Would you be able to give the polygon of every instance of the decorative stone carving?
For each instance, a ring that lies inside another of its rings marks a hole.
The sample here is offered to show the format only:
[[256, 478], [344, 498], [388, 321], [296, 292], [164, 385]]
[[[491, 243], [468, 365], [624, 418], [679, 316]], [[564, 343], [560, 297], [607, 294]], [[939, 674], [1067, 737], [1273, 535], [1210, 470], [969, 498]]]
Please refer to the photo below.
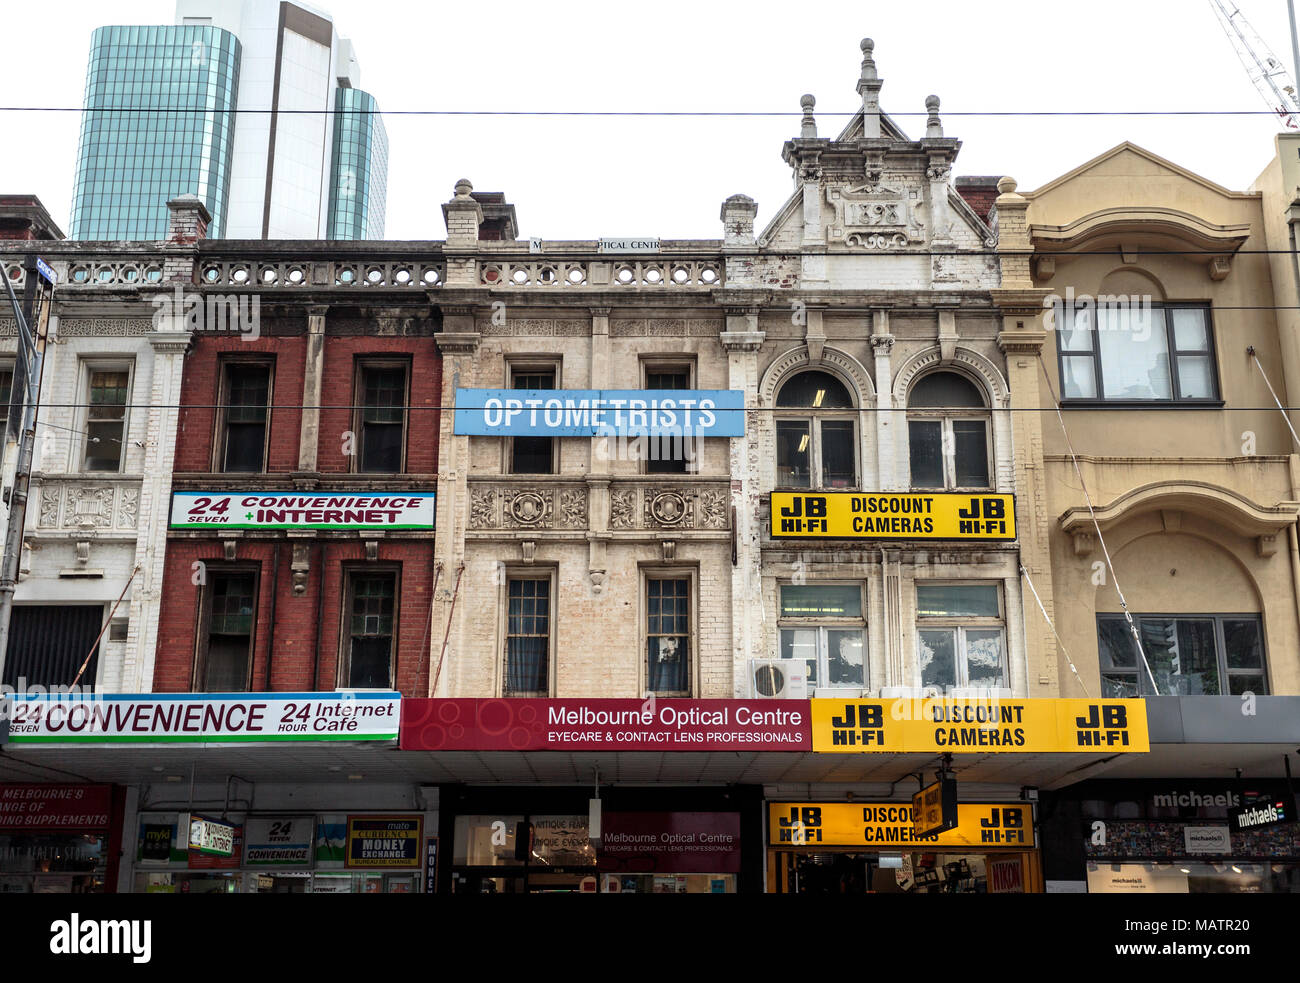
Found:
[[90, 553], [90, 541], [80, 541], [76, 542], [75, 547], [76, 562], [80, 566], [84, 567], [88, 565]]
[[589, 579], [591, 590], [593, 595], [600, 596], [604, 591], [607, 585], [608, 579], [606, 570], [601, 569], [593, 569], [589, 571]]
[[308, 543], [293, 543], [291, 567], [292, 575], [292, 590], [295, 595], [301, 595], [305, 593], [307, 588], [310, 565], [310, 549]]
[[533, 491], [521, 491], [507, 498], [505, 513], [505, 524], [509, 526], [538, 527], [550, 524], [552, 505], [552, 493], [548, 491], [541, 492]]
[[664, 562], [674, 562], [676, 559], [676, 549], [677, 545], [676, 541], [670, 540], [661, 540], [661, 546], [662, 558]]
[[631, 490], [613, 492], [610, 497], [610, 527], [614, 529], [627, 529], [634, 528], [636, 524], [635, 509], [635, 492]]
[[689, 504], [686, 497], [677, 491], [670, 490], [657, 492], [645, 502], [646, 525], [656, 524], [665, 526], [688, 525]]
[[474, 490], [471, 494], [471, 501], [469, 525], [471, 529], [485, 529], [494, 527], [496, 523], [496, 493], [491, 490]]
[[522, 559], [525, 564], [532, 564], [535, 560], [536, 545], [535, 541], [521, 541], [521, 549]]
[[565, 526], [583, 528], [587, 527], [587, 494], [585, 489], [572, 489], [561, 492], [561, 521]]
[[117, 506], [117, 524], [119, 528], [135, 528], [138, 522], [139, 490], [135, 488], [122, 488], [119, 492]]
[[926, 243], [925, 224], [919, 213], [919, 202], [913, 200], [906, 189], [870, 182], [859, 188], [831, 189], [827, 196], [835, 214], [829, 230], [830, 239], [842, 241], [851, 247], [882, 250], [903, 248]]
[[1088, 532], [1076, 531], [1071, 534], [1073, 551], [1076, 556], [1085, 557], [1089, 555], [1093, 552], [1095, 544], [1094, 536], [1092, 532]]
[[64, 517], [64, 527], [99, 528], [109, 528], [112, 524], [113, 490], [112, 486], [89, 486], [79, 485], [69, 487], [67, 493], [67, 506]]
[[54, 527], [58, 525], [58, 521], [61, 498], [59, 487], [42, 487], [40, 501], [40, 516], [37, 524], [42, 527]]
[[90, 337], [97, 336], [120, 337], [142, 336], [150, 333], [154, 329], [150, 318], [60, 318], [58, 331], [60, 337]]
[[574, 319], [552, 319], [519, 318], [507, 320], [504, 324], [486, 323], [480, 325], [481, 335], [494, 337], [509, 336], [584, 337], [590, 334], [590, 323]]
[[728, 497], [725, 492], [712, 490], [701, 493], [699, 500], [699, 522], [702, 527], [714, 529], [724, 529], [728, 527]]

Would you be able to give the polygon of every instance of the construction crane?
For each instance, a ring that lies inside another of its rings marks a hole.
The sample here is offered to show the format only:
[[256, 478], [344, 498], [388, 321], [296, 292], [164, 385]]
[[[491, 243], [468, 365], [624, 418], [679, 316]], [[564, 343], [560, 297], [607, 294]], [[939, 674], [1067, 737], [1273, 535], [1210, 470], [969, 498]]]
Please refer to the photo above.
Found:
[[1210, 0], [1210, 5], [1252, 82], [1266, 102], [1289, 128], [1300, 129], [1300, 105], [1297, 101], [1297, 91], [1284, 65], [1271, 51], [1234, 3], [1227, 3], [1222, 0]]

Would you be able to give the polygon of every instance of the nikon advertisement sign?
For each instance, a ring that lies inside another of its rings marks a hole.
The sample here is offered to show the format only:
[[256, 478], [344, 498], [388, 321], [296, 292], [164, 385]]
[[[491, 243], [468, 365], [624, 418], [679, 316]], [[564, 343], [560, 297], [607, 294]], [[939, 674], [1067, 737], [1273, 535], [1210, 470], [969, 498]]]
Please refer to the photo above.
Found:
[[1016, 537], [1014, 495], [1006, 494], [935, 493], [931, 494], [835, 493], [807, 493], [771, 492], [771, 534], [773, 538], [803, 538], [881, 540], [935, 540], [1014, 541]]

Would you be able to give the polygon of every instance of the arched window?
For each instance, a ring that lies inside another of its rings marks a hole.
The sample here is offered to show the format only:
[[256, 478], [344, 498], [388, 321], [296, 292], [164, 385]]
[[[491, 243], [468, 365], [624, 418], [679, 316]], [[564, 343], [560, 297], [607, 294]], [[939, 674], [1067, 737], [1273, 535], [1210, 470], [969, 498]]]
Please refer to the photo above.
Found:
[[795, 376], [785, 383], [776, 397], [777, 486], [797, 488], [851, 488], [856, 486], [856, 413], [850, 392], [841, 381], [823, 371], [806, 371]]
[[957, 373], [940, 371], [924, 376], [911, 389], [908, 400], [909, 446], [911, 487], [943, 489], [964, 488], [988, 488], [990, 484], [990, 449], [989, 426], [991, 415], [982, 392], [969, 380]]

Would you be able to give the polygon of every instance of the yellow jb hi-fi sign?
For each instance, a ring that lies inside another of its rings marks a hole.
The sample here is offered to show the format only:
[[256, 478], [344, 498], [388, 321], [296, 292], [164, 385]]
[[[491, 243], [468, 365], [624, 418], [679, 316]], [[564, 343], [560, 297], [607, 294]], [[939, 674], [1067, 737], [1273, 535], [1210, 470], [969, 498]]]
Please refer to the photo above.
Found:
[[771, 492], [771, 535], [775, 538], [811, 538], [885, 540], [927, 539], [944, 540], [1009, 541], [1016, 540], [1014, 496], [1009, 494], [889, 493], [805, 493]]
[[950, 830], [924, 837], [916, 837], [914, 827], [915, 813], [910, 805], [897, 803], [833, 803], [775, 802], [769, 804], [769, 843], [773, 846], [863, 846], [893, 849], [909, 847], [924, 848], [964, 847], [1033, 847], [1035, 843], [1031, 805], [1022, 803], [958, 804], [958, 825]]
[[1104, 753], [1149, 752], [1146, 706], [1144, 700], [1016, 699], [967, 700], [898, 698], [873, 700], [811, 700], [812, 743], [814, 752], [845, 753]]

